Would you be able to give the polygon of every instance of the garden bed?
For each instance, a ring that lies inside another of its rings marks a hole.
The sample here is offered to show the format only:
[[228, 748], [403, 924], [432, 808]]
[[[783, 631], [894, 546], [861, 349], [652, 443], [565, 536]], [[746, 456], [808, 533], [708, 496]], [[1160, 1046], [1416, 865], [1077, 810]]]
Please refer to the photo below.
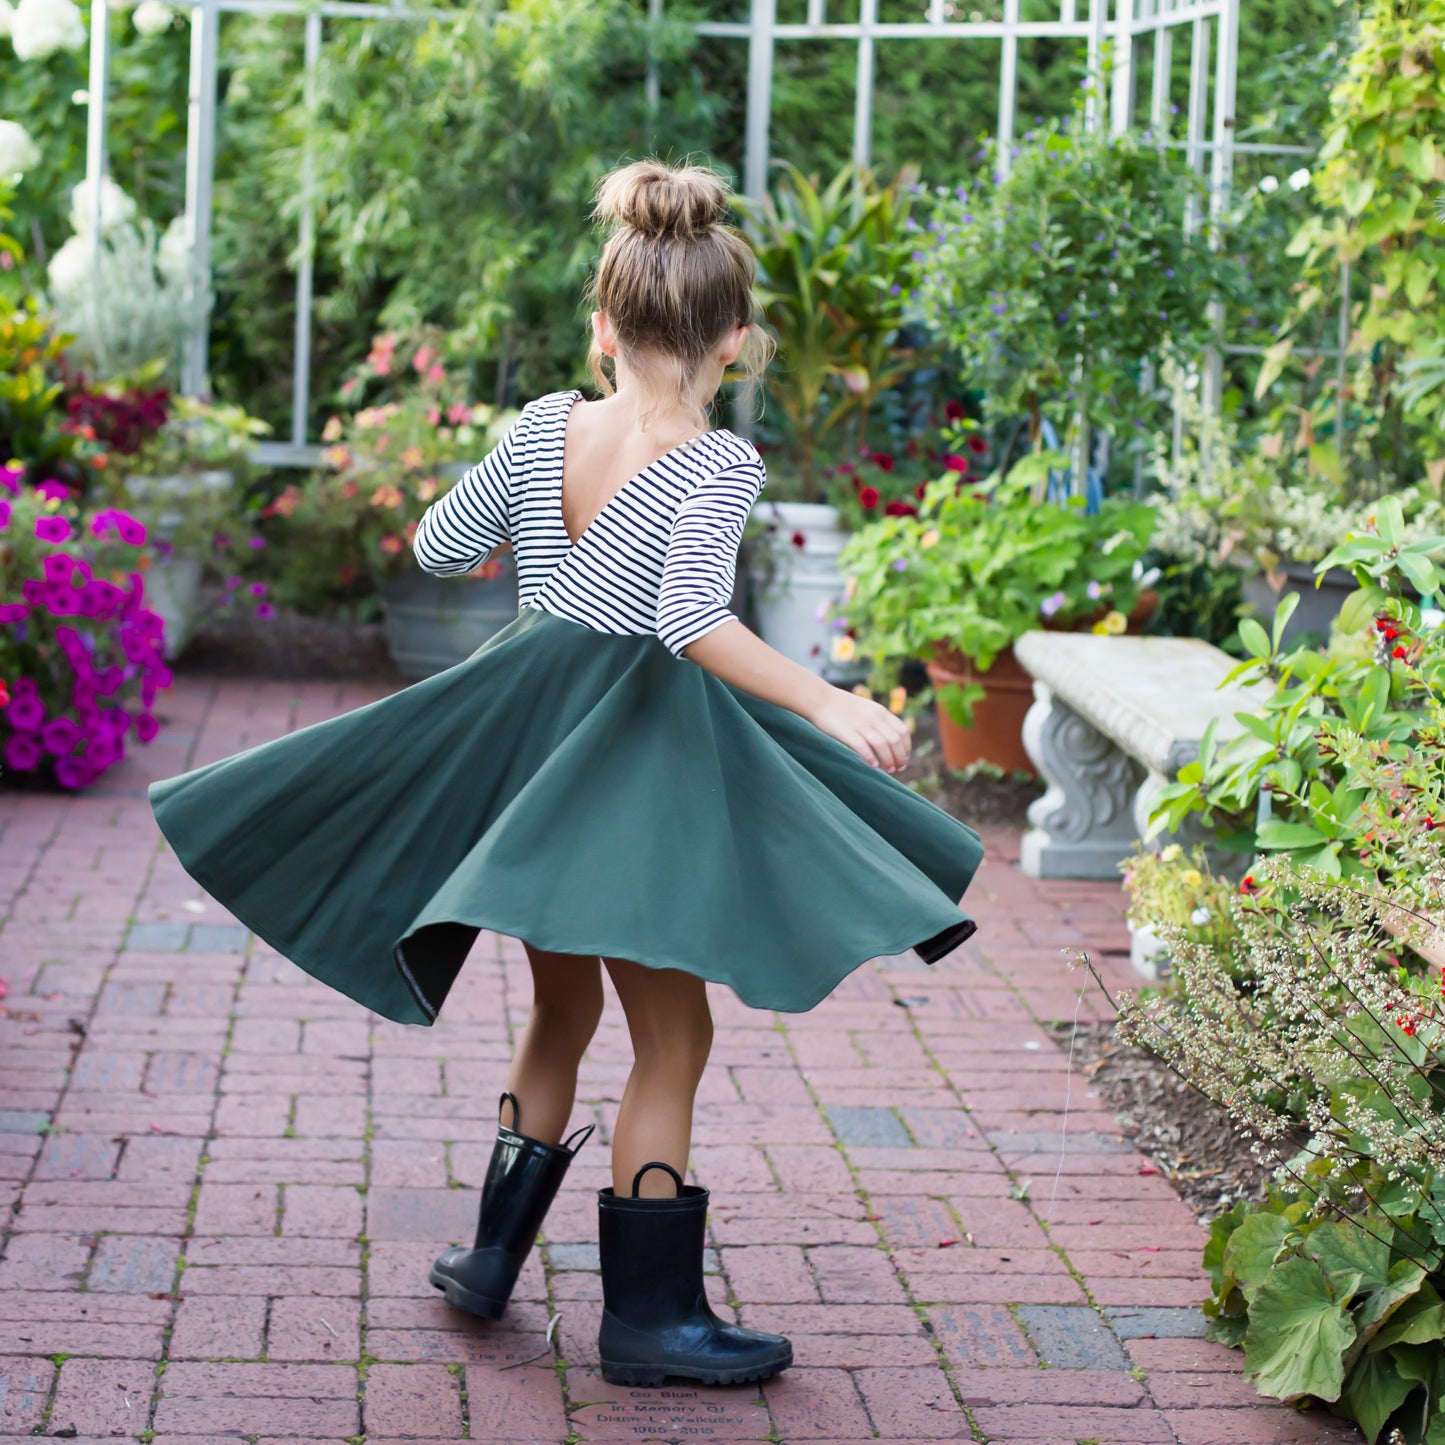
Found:
[[[1227, 1113], [1184, 1084], [1162, 1060], [1116, 1037], [1112, 1022], [1079, 1024], [1073, 1038], [1073, 1062], [1125, 1124], [1125, 1133], [1152, 1159], [1202, 1221], [1210, 1221], [1240, 1199], [1263, 1200], [1271, 1171], [1254, 1158], [1247, 1143], [1236, 1134]], [[1055, 1025], [1050, 1032], [1065, 1053], [1069, 1053], [1071, 1025]]]
[[1032, 777], [1009, 774], [997, 776], [982, 770], [970, 773], [952, 770], [944, 764], [935, 709], [928, 708], [918, 715], [913, 750], [908, 766], [897, 776], [947, 812], [973, 827], [1000, 826], [1022, 829], [1027, 826], [1026, 809], [1044, 791], [1042, 783]]

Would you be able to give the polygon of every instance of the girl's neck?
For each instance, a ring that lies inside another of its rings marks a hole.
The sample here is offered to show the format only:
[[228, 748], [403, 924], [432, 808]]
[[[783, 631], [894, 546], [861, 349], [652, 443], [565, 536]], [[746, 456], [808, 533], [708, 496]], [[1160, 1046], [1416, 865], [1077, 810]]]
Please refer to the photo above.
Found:
[[[662, 445], [672, 447], [704, 434], [708, 428], [705, 420], [700, 427], [697, 413], [691, 412], [682, 404], [648, 410], [645, 390], [635, 378], [631, 378], [619, 368], [615, 392], [599, 404], [614, 410], [619, 419], [626, 418], [631, 428], [642, 431]], [[712, 399], [710, 395], [696, 402], [698, 412], [705, 416], [707, 407]]]

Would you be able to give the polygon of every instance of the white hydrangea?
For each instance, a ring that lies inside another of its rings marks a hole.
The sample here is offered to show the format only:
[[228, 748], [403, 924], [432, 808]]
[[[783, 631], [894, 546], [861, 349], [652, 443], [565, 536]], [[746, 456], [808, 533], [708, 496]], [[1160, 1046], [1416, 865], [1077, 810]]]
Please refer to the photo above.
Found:
[[81, 12], [72, 0], [20, 0], [10, 19], [10, 35], [16, 56], [22, 60], [43, 60], [59, 50], [75, 51], [86, 44], [87, 32]]
[[157, 34], [169, 28], [174, 18], [174, 10], [162, 0], [142, 0], [136, 7], [132, 18], [136, 31], [147, 36]]
[[157, 266], [163, 276], [172, 281], [181, 281], [190, 273], [191, 253], [186, 231], [186, 217], [184, 213], [173, 219], [160, 239], [157, 255]]
[[21, 123], [11, 120], [0, 120], [0, 178], [13, 178], [34, 167], [40, 161], [40, 154], [31, 137]]
[[[101, 232], [107, 234], [120, 226], [130, 223], [136, 214], [136, 204], [117, 183], [108, 176], [101, 178], [100, 202], [101, 206]], [[95, 199], [90, 180], [81, 182], [72, 189], [69, 219], [72, 230], [79, 235], [88, 235], [92, 231], [95, 212]]]
[[0, 0], [0, 38], [5, 38], [10, 36], [12, 32], [14, 15], [14, 9], [8, 0]]
[[86, 236], [74, 235], [65, 241], [52, 255], [47, 268], [47, 276], [53, 298], [59, 302], [66, 302], [82, 294], [88, 284], [94, 264], [95, 250], [93, 241]]

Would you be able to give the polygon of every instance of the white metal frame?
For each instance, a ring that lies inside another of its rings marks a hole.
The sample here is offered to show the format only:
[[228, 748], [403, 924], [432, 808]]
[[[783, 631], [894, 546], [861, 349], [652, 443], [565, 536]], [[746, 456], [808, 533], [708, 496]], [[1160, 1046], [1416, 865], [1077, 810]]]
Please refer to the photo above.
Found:
[[[1188, 33], [1191, 59], [1182, 145], [1197, 173], [1208, 178], [1208, 213], [1184, 218], [1190, 228], [1217, 222], [1228, 208], [1236, 150], [1289, 151], [1290, 147], [1240, 146], [1234, 139], [1234, 108], [1240, 0], [1112, 0], [1086, 0], [1058, 0], [1058, 20], [1022, 20], [1020, 0], [1003, 0], [1002, 20], [959, 20], [947, 0], [917, 0], [924, 18], [911, 22], [881, 22], [876, 0], [807, 0], [807, 19], [800, 23], [779, 23], [776, 0], [752, 0], [747, 21], [697, 23], [700, 37], [747, 43], [748, 57], [743, 190], [761, 197], [767, 185], [774, 53], [778, 42], [849, 39], [857, 45], [857, 86], [853, 125], [853, 156], [860, 164], [870, 162], [877, 47], [893, 39], [1002, 42], [996, 131], [1005, 165], [1015, 133], [1019, 42], [1038, 37], [1072, 38], [1086, 42], [1089, 73], [1097, 79], [1086, 109], [1089, 122], [1119, 133], [1137, 124], [1137, 80], [1141, 47], [1152, 46], [1153, 78], [1148, 104], [1148, 124], [1162, 135], [1170, 126], [1170, 63], [1176, 33]], [[209, 272], [220, 25], [224, 12], [305, 15], [304, 62], [308, 77], [319, 61], [323, 24], [329, 20], [416, 21], [453, 16], [457, 12], [373, 0], [186, 0], [192, 13], [186, 180], [186, 226], [196, 276]], [[263, 445], [259, 459], [274, 465], [312, 465], [320, 451], [307, 438], [315, 212], [306, 195], [311, 183], [310, 165], [304, 162], [299, 182], [303, 194], [298, 251], [294, 386], [289, 440]], [[92, 0], [87, 173], [92, 181], [106, 173], [108, 0]], [[204, 321], [186, 346], [181, 389], [192, 394], [206, 391], [208, 326]], [[1207, 370], [1208, 396], [1218, 400], [1220, 359], [1216, 354]], [[649, 17], [661, 19], [665, 0], [647, 0]], [[658, 75], [649, 69], [646, 93], [656, 101]], [[853, 19], [829, 18], [846, 4]], [[99, 184], [91, 192], [99, 208]]]

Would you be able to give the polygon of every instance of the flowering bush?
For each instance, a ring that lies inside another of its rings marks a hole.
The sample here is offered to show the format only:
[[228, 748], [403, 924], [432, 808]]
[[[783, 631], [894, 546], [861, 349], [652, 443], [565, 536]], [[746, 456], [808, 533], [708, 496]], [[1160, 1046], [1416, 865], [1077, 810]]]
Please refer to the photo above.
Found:
[[981, 431], [959, 427], [964, 415], [962, 404], [953, 402], [946, 407], [947, 429], [927, 438], [907, 440], [901, 454], [862, 447], [857, 462], [842, 463], [832, 469], [834, 500], [851, 530], [883, 516], [917, 515], [929, 481], [946, 474], [958, 481], [981, 474], [988, 447]]
[[[341, 542], [346, 583], [359, 572], [383, 579], [410, 568], [410, 544], [423, 512], [460, 472], [460, 463], [477, 461], [498, 442], [515, 415], [465, 400], [456, 379], [447, 371], [436, 346], [424, 341], [399, 355], [396, 337], [378, 337], [367, 360], [343, 388], [351, 397], [363, 396], [373, 383], [393, 390], [394, 399], [362, 407], [347, 417], [333, 415], [321, 434], [329, 445], [323, 468], [298, 485], [289, 485], [267, 505], [262, 515], [282, 519], [289, 532], [301, 537], [328, 537]], [[403, 365], [415, 379], [398, 387], [393, 378]], [[501, 564], [493, 562], [484, 575], [495, 575]]]
[[1214, 874], [1204, 846], [1198, 845], [1188, 852], [1176, 842], [1157, 852], [1142, 848], [1122, 864], [1125, 888], [1130, 901], [1127, 916], [1132, 925], [1156, 930], [1161, 922], [1193, 941], [1224, 947], [1234, 932], [1229, 902], [1237, 889]]
[[1143, 403], [1139, 385], [1147, 362], [1196, 353], [1210, 338], [1209, 303], [1235, 288], [1237, 267], [1180, 224], [1189, 204], [1199, 205], [1202, 188], [1179, 153], [1160, 146], [1153, 136], [1096, 132], [1078, 115], [1028, 131], [1005, 170], [992, 150], [974, 181], [938, 198], [922, 255], [918, 302], [925, 320], [959, 352], [972, 384], [987, 386], [990, 412], [998, 417], [1028, 413], [1030, 444], [1040, 446], [1043, 420], [1052, 412], [1060, 426], [1076, 413], [1111, 431], [1139, 416]]
[[0, 759], [10, 772], [40, 774], [71, 790], [86, 787], [124, 756], [127, 736], [147, 744], [159, 729], [152, 708], [158, 691], [170, 685], [171, 675], [162, 658], [163, 622], [145, 606], [144, 574], [151, 562], [144, 527], [124, 513], [103, 509], [85, 520], [61, 483], [25, 489], [16, 468], [0, 469], [0, 676], [8, 681], [9, 702], [0, 710]]
[[974, 486], [952, 471], [927, 486], [917, 514], [887, 516], [851, 537], [839, 557], [848, 582], [839, 625], [873, 664], [872, 686], [884, 691], [903, 659], [957, 652], [985, 672], [998, 654], [1024, 632], [1044, 624], [1069, 625], [1096, 616], [1099, 631], [1122, 632], [1141, 588], [1133, 573], [1149, 539], [1154, 513], [1147, 505], [1110, 498], [1091, 516], [1080, 499], [1063, 505], [1037, 500], [1033, 484], [1055, 458], [1042, 453], [1015, 467], [1008, 478]]

